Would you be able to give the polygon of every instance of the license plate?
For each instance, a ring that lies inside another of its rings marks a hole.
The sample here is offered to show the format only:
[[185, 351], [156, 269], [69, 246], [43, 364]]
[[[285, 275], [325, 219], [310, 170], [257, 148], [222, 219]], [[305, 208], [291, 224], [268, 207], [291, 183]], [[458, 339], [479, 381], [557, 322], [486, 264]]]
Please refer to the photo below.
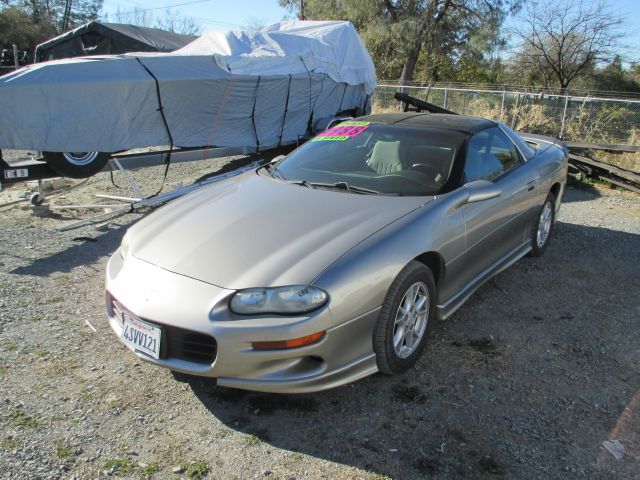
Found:
[[29, 176], [28, 171], [28, 169], [12, 169], [10, 170], [6, 170], [4, 171], [4, 175], [5, 179], [25, 178]]
[[148, 354], [154, 358], [158, 359], [160, 355], [161, 335], [163, 331], [158, 327], [134, 317], [125, 312], [123, 315], [123, 328], [121, 337], [124, 342], [139, 351]]

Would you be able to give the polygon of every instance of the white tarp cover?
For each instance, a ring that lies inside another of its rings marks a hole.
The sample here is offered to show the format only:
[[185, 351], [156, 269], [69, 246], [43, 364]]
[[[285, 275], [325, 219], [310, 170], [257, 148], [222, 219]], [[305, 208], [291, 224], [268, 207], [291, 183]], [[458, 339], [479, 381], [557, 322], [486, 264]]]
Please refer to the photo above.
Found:
[[[138, 147], [171, 144], [184, 147], [217, 146], [265, 147], [294, 142], [307, 132], [310, 124], [348, 109], [370, 110], [370, 94], [376, 86], [375, 72], [371, 58], [352, 24], [348, 22], [323, 22], [294, 21], [277, 23], [257, 32], [214, 32], [206, 34], [179, 50], [171, 53], [137, 53], [115, 56], [98, 56], [54, 61], [26, 67], [0, 78], [0, 148], [29, 149], [44, 151], [94, 151], [113, 152]], [[161, 102], [166, 122], [165, 126], [159, 107]]]

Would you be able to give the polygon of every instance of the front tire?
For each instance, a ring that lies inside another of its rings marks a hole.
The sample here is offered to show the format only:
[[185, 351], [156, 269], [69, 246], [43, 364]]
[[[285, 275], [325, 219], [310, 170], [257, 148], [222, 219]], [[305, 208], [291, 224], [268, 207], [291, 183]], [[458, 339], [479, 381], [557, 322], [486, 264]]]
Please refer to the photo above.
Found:
[[48, 166], [58, 174], [63, 177], [78, 178], [86, 178], [94, 175], [102, 170], [111, 156], [111, 153], [101, 152], [42, 152], [44, 158]]
[[404, 372], [414, 365], [420, 356], [424, 348], [428, 334], [429, 321], [435, 317], [436, 287], [433, 275], [429, 268], [416, 261], [412, 261], [400, 272], [388, 290], [375, 327], [373, 341], [378, 369], [385, 374], [396, 374]]
[[530, 255], [534, 257], [538, 257], [542, 255], [548, 246], [555, 220], [555, 204], [556, 200], [554, 194], [550, 192], [547, 197], [536, 220], [532, 225], [531, 232], [531, 244], [532, 248]]

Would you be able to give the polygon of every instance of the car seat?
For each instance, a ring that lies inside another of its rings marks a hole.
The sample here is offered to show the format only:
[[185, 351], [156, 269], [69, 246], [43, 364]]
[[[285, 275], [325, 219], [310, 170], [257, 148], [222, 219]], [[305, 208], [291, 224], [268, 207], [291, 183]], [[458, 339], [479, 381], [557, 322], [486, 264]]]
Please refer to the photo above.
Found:
[[380, 175], [385, 175], [400, 171], [402, 170], [402, 164], [400, 158], [400, 141], [378, 141], [374, 147], [370, 157], [367, 160], [366, 164]]

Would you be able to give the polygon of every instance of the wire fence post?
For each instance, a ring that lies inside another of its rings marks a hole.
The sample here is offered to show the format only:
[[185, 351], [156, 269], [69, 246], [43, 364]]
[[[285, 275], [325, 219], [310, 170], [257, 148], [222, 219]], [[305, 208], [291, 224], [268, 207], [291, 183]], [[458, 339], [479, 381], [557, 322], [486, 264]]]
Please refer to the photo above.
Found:
[[520, 97], [520, 93], [516, 93], [516, 100], [515, 105], [513, 111], [511, 126], [512, 129], [515, 129], [515, 125], [518, 114], [518, 105]]
[[18, 50], [16, 44], [14, 44], [12, 45], [13, 51], [14, 63], [16, 71], [19, 67]]
[[502, 94], [501, 106], [500, 117], [500, 121], [504, 123], [503, 119], [505, 103], [506, 93], [506, 91], [503, 91]]
[[444, 95], [443, 108], [446, 109], [447, 109], [448, 97], [448, 90], [446, 87], [444, 90]]
[[567, 111], [568, 107], [569, 97], [568, 93], [565, 97], [565, 102], [562, 119], [561, 122], [561, 128], [559, 134], [559, 139], [562, 139], [564, 131], [566, 118]]

